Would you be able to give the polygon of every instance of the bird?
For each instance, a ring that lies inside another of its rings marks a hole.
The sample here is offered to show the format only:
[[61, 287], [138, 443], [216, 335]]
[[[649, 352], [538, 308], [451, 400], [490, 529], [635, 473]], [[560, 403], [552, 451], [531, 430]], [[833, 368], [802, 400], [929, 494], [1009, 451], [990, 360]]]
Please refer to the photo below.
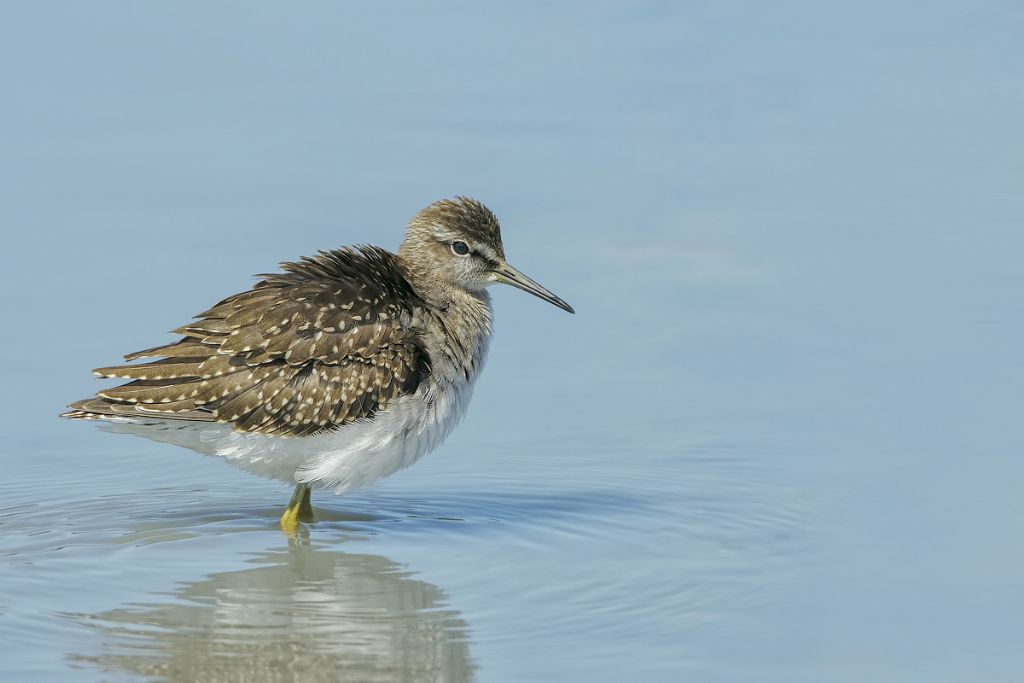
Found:
[[265, 274], [249, 290], [228, 296], [175, 330], [176, 341], [124, 355], [125, 363], [93, 370], [100, 378], [130, 380], [70, 404], [62, 418], [100, 421], [108, 431], [134, 434], [220, 458], [247, 471], [294, 485], [293, 493], [280, 519], [280, 528], [293, 535], [301, 524], [316, 521], [311, 502], [312, 489], [354, 490], [407, 467], [441, 444], [463, 417], [485, 361], [492, 332], [492, 304], [487, 288], [499, 282], [517, 287], [573, 314], [571, 305], [507, 263], [497, 216], [480, 201], [459, 196], [432, 203], [412, 217], [397, 253], [368, 245], [335, 248], [280, 265], [280, 272]]

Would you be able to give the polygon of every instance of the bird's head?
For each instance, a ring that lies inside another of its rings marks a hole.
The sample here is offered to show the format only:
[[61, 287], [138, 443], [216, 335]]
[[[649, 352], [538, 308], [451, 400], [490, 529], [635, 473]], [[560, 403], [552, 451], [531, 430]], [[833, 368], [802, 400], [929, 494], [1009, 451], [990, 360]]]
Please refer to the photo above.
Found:
[[411, 220], [399, 255], [420, 278], [431, 279], [470, 292], [478, 292], [495, 283], [507, 283], [535, 295], [569, 312], [575, 313], [570, 305], [507, 263], [501, 238], [499, 222], [494, 214], [479, 201], [463, 197], [435, 202], [422, 210]]

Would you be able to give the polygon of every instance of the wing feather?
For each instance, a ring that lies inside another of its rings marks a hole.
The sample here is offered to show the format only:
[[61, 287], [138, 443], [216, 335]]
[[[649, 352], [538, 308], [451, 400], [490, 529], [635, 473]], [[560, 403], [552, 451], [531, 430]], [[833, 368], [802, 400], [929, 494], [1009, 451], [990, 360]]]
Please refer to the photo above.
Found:
[[67, 417], [143, 416], [229, 423], [238, 431], [295, 436], [328, 431], [386, 408], [394, 399], [414, 392], [429, 372], [429, 358], [412, 323], [412, 308], [419, 301], [396, 256], [376, 247], [338, 249], [282, 266], [284, 272], [267, 276], [250, 290], [228, 297], [173, 331], [181, 340], [124, 356], [127, 361], [156, 357], [150, 362], [97, 368], [97, 375], [134, 380], [99, 392], [96, 398], [74, 403]]

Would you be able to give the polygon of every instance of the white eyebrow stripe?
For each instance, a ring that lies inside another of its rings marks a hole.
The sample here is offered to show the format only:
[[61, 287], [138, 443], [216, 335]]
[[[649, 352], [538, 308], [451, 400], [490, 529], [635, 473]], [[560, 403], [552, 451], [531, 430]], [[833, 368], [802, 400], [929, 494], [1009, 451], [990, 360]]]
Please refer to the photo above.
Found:
[[474, 239], [463, 234], [453, 231], [449, 227], [435, 222], [432, 226], [434, 239], [436, 239], [438, 243], [448, 245], [455, 241], [465, 241], [470, 248], [472, 253], [488, 261], [499, 262], [503, 260], [491, 245]]

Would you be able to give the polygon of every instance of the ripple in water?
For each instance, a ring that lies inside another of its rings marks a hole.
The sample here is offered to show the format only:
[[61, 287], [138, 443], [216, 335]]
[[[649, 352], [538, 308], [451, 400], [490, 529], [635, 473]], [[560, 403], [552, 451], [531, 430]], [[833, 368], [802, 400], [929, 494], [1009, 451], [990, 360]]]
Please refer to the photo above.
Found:
[[66, 617], [97, 633], [100, 640], [95, 652], [70, 654], [72, 665], [169, 681], [327, 681], [350, 680], [383, 681], [470, 681], [474, 669], [465, 635], [466, 625], [457, 612], [445, 607], [445, 595], [435, 585], [416, 579], [385, 557], [313, 549], [308, 540], [290, 542], [286, 550], [265, 554], [251, 560], [252, 568], [215, 574], [177, 588], [167, 601], [132, 604], [99, 613], [70, 613]]
[[[62, 665], [82, 674], [165, 680], [339, 680], [469, 680], [478, 667], [470, 652], [478, 644], [492, 652], [530, 652], [530, 668], [561, 676], [568, 662], [583, 662], [587, 671], [613, 670], [626, 658], [646, 664], [652, 677], [694, 661], [702, 637], [767, 601], [806, 544], [807, 501], [790, 484], [751, 464], [751, 459], [704, 448], [665, 447], [661, 453], [646, 452], [643, 467], [633, 467], [626, 447], [610, 443], [605, 451], [592, 449], [572, 480], [544, 475], [551, 453], [501, 454], [503, 466], [464, 482], [419, 476], [341, 498], [321, 494], [314, 499], [318, 523], [287, 545], [277, 529], [278, 502], [260, 480], [236, 479], [214, 488], [187, 485], [101, 494], [68, 486], [60, 499], [22, 502], [23, 492], [12, 492], [0, 514], [0, 578], [13, 594], [32, 595], [0, 615], [2, 630], [27, 652], [55, 654], [38, 643], [60, 643]], [[538, 473], [525, 491], [521, 471]], [[506, 661], [501, 669], [515, 675], [516, 661]], [[52, 661], [37, 670], [52, 673]]]

